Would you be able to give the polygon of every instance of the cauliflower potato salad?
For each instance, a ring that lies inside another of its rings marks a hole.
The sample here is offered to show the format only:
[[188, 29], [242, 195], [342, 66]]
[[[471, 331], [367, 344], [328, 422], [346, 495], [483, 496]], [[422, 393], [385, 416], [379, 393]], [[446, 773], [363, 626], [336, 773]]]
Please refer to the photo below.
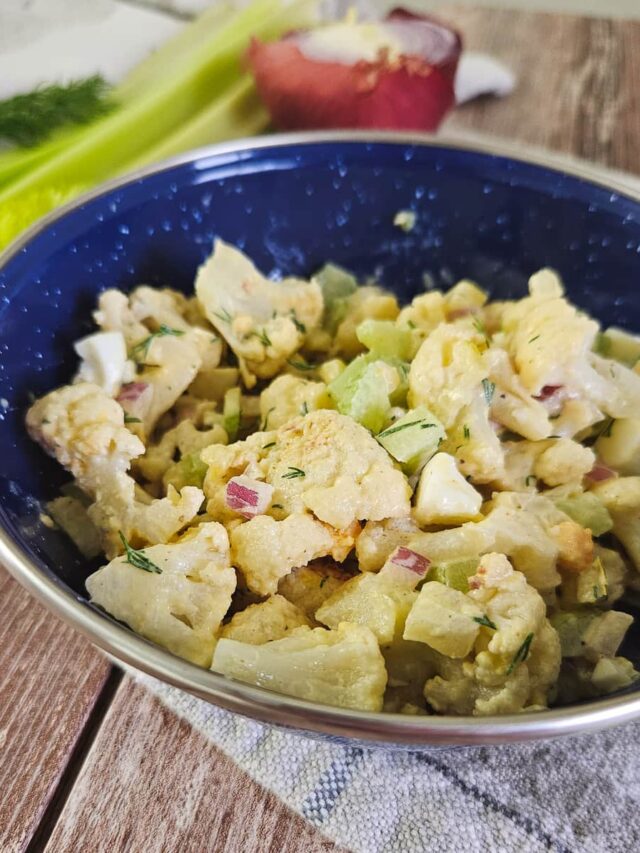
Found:
[[640, 587], [640, 340], [616, 328], [605, 330], [566, 300], [558, 275], [545, 269], [532, 276], [526, 298], [492, 303], [474, 282], [462, 280], [447, 292], [426, 291], [402, 308], [394, 295], [329, 263], [309, 280], [265, 278], [238, 249], [219, 241], [197, 274], [194, 296], [141, 285], [128, 294], [115, 289], [102, 292], [94, 316], [98, 330], [74, 344], [80, 364], [72, 382], [33, 403], [25, 420], [30, 433], [74, 478], [47, 507], [48, 517], [69, 535], [86, 558], [101, 558], [102, 566], [85, 580], [90, 601], [143, 636], [187, 660], [237, 680], [312, 701], [352, 709], [412, 714], [485, 715], [530, 711], [622, 690], [638, 677], [631, 662], [617, 653], [632, 620], [620, 600]]

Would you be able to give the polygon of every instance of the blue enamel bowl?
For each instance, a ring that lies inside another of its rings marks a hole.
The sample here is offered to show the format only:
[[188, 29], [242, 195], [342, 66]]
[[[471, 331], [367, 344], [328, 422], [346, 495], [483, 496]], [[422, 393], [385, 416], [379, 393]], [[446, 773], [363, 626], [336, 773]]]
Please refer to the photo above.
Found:
[[[600, 700], [534, 714], [490, 718], [414, 717], [361, 713], [321, 706], [239, 684], [189, 664], [139, 637], [87, 603], [83, 583], [90, 570], [63, 535], [41, 524], [41, 504], [54, 497], [68, 476], [29, 440], [22, 425], [29, 399], [67, 381], [76, 367], [71, 342], [88, 331], [97, 294], [109, 286], [128, 289], [142, 282], [191, 290], [196, 269], [210, 252], [216, 235], [241, 248], [267, 273], [308, 275], [330, 259], [364, 277], [373, 275], [407, 301], [424, 287], [424, 279], [445, 289], [461, 277], [471, 277], [497, 298], [523, 296], [529, 274], [546, 265], [560, 271], [572, 299], [605, 323], [640, 330], [640, 195], [584, 169], [566, 171], [549, 162], [518, 159], [510, 150], [480, 150], [423, 137], [341, 134], [270, 137], [213, 147], [155, 167], [98, 189], [38, 224], [0, 258], [0, 559], [22, 584], [111, 655], [223, 707], [263, 721], [330, 736], [399, 746], [494, 743], [586, 731], [639, 716], [640, 692], [632, 691]], [[407, 234], [392, 224], [397, 210], [415, 210], [416, 227]], [[636, 633], [624, 651], [637, 660], [640, 643]]]

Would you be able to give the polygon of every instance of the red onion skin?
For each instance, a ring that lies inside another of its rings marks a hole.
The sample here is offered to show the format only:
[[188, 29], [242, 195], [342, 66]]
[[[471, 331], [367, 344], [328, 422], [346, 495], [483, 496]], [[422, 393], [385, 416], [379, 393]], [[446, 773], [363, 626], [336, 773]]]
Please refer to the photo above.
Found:
[[[274, 124], [281, 129], [367, 128], [435, 131], [455, 101], [453, 81], [461, 49], [460, 37], [455, 33], [455, 43], [450, 55], [442, 64], [432, 65], [418, 56], [403, 56], [390, 62], [383, 58], [374, 63], [362, 61], [350, 66], [335, 62], [322, 62], [306, 57], [295, 42], [296, 35], [292, 34], [279, 42], [264, 44], [254, 39], [248, 51], [248, 60], [260, 95], [269, 110]], [[394, 10], [387, 20], [400, 19], [430, 20], [401, 10]]]

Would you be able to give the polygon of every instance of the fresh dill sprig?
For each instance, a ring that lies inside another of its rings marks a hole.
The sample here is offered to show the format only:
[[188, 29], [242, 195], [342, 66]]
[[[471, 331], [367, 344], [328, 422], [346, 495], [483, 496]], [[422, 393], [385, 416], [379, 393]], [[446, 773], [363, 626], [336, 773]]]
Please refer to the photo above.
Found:
[[119, 530], [119, 536], [125, 549], [126, 558], [126, 562], [146, 572], [160, 574], [163, 570], [155, 564], [146, 556], [142, 550], [138, 550], [131, 547], [123, 533]]
[[152, 333], [146, 338], [141, 341], [132, 348], [132, 355], [138, 360], [143, 360], [147, 358], [150, 347], [154, 339], [167, 336], [181, 336], [185, 334], [184, 331], [175, 329], [163, 324], [161, 324], [158, 330]]
[[510, 675], [517, 666], [526, 660], [528, 656], [531, 644], [534, 637], [534, 633], [529, 633], [514, 656], [507, 670], [507, 675]]
[[421, 429], [433, 428], [436, 425], [432, 423], [424, 423], [425, 419], [420, 419], [403, 424], [392, 425], [378, 434], [375, 438], [384, 438], [410, 427], [417, 426]]
[[108, 99], [109, 86], [101, 76], [96, 75], [85, 79], [73, 81], [65, 85], [56, 84], [38, 87], [31, 92], [14, 96], [6, 100], [0, 101], [0, 138], [21, 147], [32, 147], [46, 140], [55, 130], [66, 125], [87, 123], [111, 110], [115, 104]]
[[485, 615], [478, 617], [473, 617], [473, 621], [484, 627], [487, 627], [493, 630], [497, 630], [496, 624]]
[[287, 479], [292, 479], [306, 476], [305, 472], [301, 469], [293, 466], [288, 466], [288, 472], [282, 475], [282, 478]]

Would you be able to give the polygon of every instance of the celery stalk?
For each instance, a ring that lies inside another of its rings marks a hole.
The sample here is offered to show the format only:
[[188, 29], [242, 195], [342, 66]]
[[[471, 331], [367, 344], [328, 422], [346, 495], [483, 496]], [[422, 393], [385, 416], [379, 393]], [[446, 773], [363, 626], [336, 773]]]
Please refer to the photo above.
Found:
[[[190, 54], [218, 29], [229, 22], [235, 13], [234, 7], [227, 2], [208, 9], [155, 52], [132, 69], [112, 92], [112, 97], [117, 106], [123, 106], [145, 97], [165, 79], [179, 71], [180, 65], [188, 63]], [[31, 149], [11, 149], [0, 154], [0, 188], [49, 159], [63, 147], [73, 144], [86, 133], [87, 127], [69, 127], [55, 133], [45, 142]], [[101, 123], [99, 119], [92, 123], [92, 127]]]
[[[140, 97], [88, 128], [71, 144], [0, 192], [0, 231], [5, 242], [20, 231], [12, 234], [7, 222], [12, 205], [17, 203], [27, 207], [33, 197], [42, 197], [52, 186], [60, 190], [80, 185], [90, 186], [123, 170], [127, 164], [144, 157], [146, 152], [193, 118], [194, 114], [210, 105], [213, 99], [224, 95], [242, 76], [241, 59], [250, 37], [272, 38], [293, 27], [299, 26], [309, 20], [309, 9], [316, 5], [304, 0], [289, 5], [279, 0], [257, 0], [252, 5], [234, 15], [208, 39], [203, 38], [196, 44], [185, 64], [175, 63], [175, 73], [168, 75], [144, 97]], [[138, 85], [142, 86], [143, 78], [141, 74]]]
[[199, 112], [179, 129], [133, 160], [127, 163], [127, 171], [171, 156], [180, 152], [206, 144], [231, 138], [238, 138], [258, 134], [268, 126], [269, 117], [258, 96], [252, 79], [248, 74], [230, 87], [228, 91]]

